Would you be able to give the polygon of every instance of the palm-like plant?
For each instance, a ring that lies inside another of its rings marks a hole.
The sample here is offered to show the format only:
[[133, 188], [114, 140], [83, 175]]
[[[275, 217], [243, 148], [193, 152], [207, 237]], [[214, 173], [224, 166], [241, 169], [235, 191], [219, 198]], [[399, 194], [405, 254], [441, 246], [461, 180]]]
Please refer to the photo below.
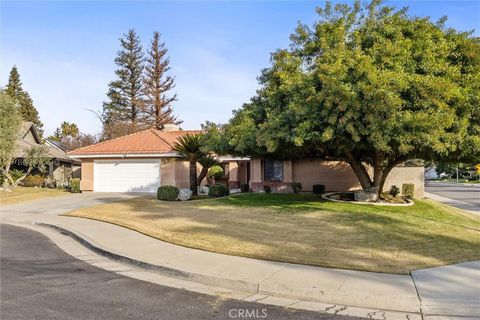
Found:
[[213, 166], [219, 164], [219, 162], [215, 159], [213, 155], [209, 154], [207, 154], [202, 157], [198, 159], [198, 163], [202, 166], [202, 169], [199, 176], [198, 177], [197, 181], [197, 185], [200, 185], [203, 180], [207, 175], [208, 174], [208, 170]]
[[201, 135], [185, 134], [177, 139], [178, 141], [174, 144], [173, 149], [179, 153], [183, 157], [189, 160], [190, 165], [189, 170], [190, 190], [192, 191], [193, 195], [197, 195], [197, 172], [196, 165], [198, 160], [202, 158], [206, 155], [202, 150]]

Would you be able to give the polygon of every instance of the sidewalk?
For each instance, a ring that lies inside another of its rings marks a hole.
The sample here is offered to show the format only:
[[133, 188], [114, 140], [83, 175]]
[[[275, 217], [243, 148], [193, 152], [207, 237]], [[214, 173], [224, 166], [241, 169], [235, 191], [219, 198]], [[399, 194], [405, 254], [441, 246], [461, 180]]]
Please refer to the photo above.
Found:
[[[480, 316], [478, 301], [480, 296], [476, 286], [464, 287], [473, 278], [478, 280], [480, 263], [470, 266], [466, 278], [454, 277], [455, 273], [462, 274], [461, 270], [448, 269], [448, 282], [427, 270], [414, 271], [413, 278], [409, 275], [398, 275], [314, 267], [231, 256], [182, 247], [157, 240], [132, 230], [106, 223], [86, 219], [58, 216], [54, 214], [40, 214], [36, 207], [28, 205], [15, 207], [12, 213], [8, 207], [3, 207], [1, 211], [1, 223], [30, 224], [34, 222], [54, 226], [96, 252], [111, 258], [149, 269], [166, 276], [213, 286], [250, 292], [262, 297], [273, 295], [280, 297], [351, 306], [394, 311], [417, 315], [422, 311], [424, 315], [465, 316]], [[429, 306], [435, 305], [436, 301], [440, 301], [441, 309], [422, 310], [418, 293], [425, 294]], [[74, 200], [66, 200], [69, 208], [78, 206]], [[448, 289], [458, 281], [457, 291], [452, 292]], [[45, 211], [48, 206], [45, 201], [39, 207]], [[55, 213], [61, 212], [57, 203]], [[87, 205], [88, 201], [81, 201], [82, 205]]]

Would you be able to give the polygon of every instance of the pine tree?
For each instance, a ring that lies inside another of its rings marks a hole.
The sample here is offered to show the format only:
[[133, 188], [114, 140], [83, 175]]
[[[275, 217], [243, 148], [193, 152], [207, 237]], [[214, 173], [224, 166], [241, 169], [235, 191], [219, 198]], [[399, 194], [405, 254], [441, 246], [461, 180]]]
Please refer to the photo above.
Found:
[[147, 53], [144, 81], [145, 105], [144, 121], [158, 129], [162, 129], [166, 123], [171, 123], [180, 124], [181, 122], [173, 114], [171, 103], [176, 100], [177, 94], [169, 97], [165, 94], [174, 87], [174, 78], [166, 74], [169, 70], [169, 59], [166, 55], [167, 49], [164, 42], [160, 42], [160, 33], [154, 32], [150, 48]]
[[143, 109], [144, 99], [142, 88], [143, 60], [143, 54], [140, 40], [134, 29], [130, 29], [120, 40], [121, 44], [121, 49], [118, 53], [115, 62], [118, 68], [115, 72], [117, 79], [109, 83], [108, 97], [108, 101], [103, 104], [104, 125], [114, 125], [118, 123], [128, 123], [133, 128], [137, 127], [140, 116]]
[[39, 118], [39, 114], [33, 103], [33, 101], [30, 96], [27, 92], [23, 90], [22, 85], [17, 67], [13, 66], [10, 73], [8, 83], [5, 90], [6, 94], [13, 98], [17, 102], [19, 111], [24, 121], [28, 121], [34, 123], [35, 127], [41, 136], [43, 132], [43, 124]]

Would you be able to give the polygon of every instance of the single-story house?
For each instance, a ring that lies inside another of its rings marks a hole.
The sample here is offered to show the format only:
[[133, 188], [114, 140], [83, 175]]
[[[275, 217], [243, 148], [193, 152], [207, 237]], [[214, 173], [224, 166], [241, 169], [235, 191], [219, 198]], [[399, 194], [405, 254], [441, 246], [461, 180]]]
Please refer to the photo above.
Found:
[[169, 125], [162, 130], [150, 129], [80, 148], [69, 152], [69, 156], [80, 160], [82, 168], [81, 191], [110, 192], [155, 192], [160, 185], [172, 185], [182, 188], [189, 188], [189, 162], [182, 158], [177, 152], [173, 150], [173, 146], [179, 137], [188, 133], [193, 134], [199, 133], [199, 131], [179, 130], [177, 126]]
[[[177, 127], [170, 125], [161, 130], [150, 129], [92, 145], [69, 152], [69, 156], [80, 159], [82, 164], [82, 170], [81, 191], [111, 192], [155, 192], [160, 185], [172, 185], [182, 188], [189, 188], [189, 163], [183, 159], [172, 149], [179, 136], [189, 133], [195, 134], [200, 131], [180, 131]], [[302, 182], [303, 191], [312, 191], [313, 184], [325, 184], [327, 191], [342, 191], [359, 189], [360, 185], [350, 166], [343, 162], [324, 161], [319, 159], [307, 159], [283, 161], [269, 160], [257, 158], [225, 157], [218, 157], [224, 166], [230, 188], [234, 189], [245, 183], [255, 192], [262, 191], [265, 185], [271, 186], [273, 192], [291, 192], [290, 182]], [[423, 197], [423, 167], [396, 167], [391, 172], [386, 183], [386, 189], [394, 184], [400, 187], [402, 183], [415, 183], [415, 193], [417, 197]]]
[[[293, 182], [298, 182], [302, 184], [302, 191], [311, 192], [314, 184], [321, 184], [325, 185], [326, 191], [345, 191], [362, 189], [356, 176], [348, 163], [340, 161], [327, 161], [322, 159], [316, 158], [289, 160], [275, 160], [256, 158], [241, 158], [225, 157], [220, 160], [225, 163], [230, 188], [237, 188], [242, 184], [248, 184], [253, 192], [260, 192], [264, 190], [264, 186], [270, 186], [273, 192], [292, 192], [290, 184]], [[400, 165], [392, 169], [388, 176], [384, 187], [384, 191], [388, 191], [393, 184], [401, 188], [403, 183], [411, 183], [415, 184], [415, 197], [424, 197], [424, 166], [408, 167]]]
[[13, 163], [10, 169], [24, 169], [23, 160], [25, 151], [32, 147], [45, 146], [48, 156], [51, 159], [48, 164], [48, 178], [56, 185], [64, 185], [68, 184], [69, 180], [74, 177], [80, 177], [80, 161], [70, 158], [60, 146], [54, 144], [54, 142], [47, 140], [43, 143], [33, 123], [31, 122], [22, 122], [21, 127], [17, 136], [15, 153]]

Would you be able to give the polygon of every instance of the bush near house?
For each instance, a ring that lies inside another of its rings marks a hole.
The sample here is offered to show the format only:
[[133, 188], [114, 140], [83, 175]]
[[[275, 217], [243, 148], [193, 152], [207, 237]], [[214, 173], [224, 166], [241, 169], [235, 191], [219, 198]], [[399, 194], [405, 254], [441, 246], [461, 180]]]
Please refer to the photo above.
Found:
[[241, 193], [245, 193], [249, 192], [250, 189], [248, 184], [241, 184], [240, 187]]
[[70, 182], [70, 192], [73, 193], [79, 193], [81, 192], [80, 187], [80, 181], [82, 181], [78, 178], [72, 178]]
[[402, 184], [402, 193], [404, 197], [409, 198], [413, 198], [414, 196], [414, 191], [415, 185], [410, 183], [406, 184]]
[[392, 185], [389, 192], [391, 196], [396, 197], [397, 197], [397, 196], [400, 192], [400, 190], [396, 185]]
[[228, 196], [229, 194], [229, 190], [225, 185], [221, 184], [216, 184], [209, 187], [209, 191], [208, 195], [214, 197], [221, 197]]
[[176, 201], [178, 197], [179, 191], [178, 187], [172, 186], [162, 186], [157, 189], [157, 198], [158, 200], [169, 201]]
[[221, 179], [224, 175], [224, 171], [222, 167], [218, 165], [216, 165], [211, 167], [208, 173], [209, 178], [213, 178], [213, 179], [217, 180]]
[[302, 184], [298, 182], [293, 182], [290, 184], [292, 188], [294, 193], [297, 194], [302, 190]]
[[315, 194], [324, 194], [325, 192], [325, 185], [319, 184], [314, 184], [312, 190], [314, 195]]
[[22, 182], [23, 186], [28, 187], [42, 187], [45, 179], [40, 175], [28, 175]]

